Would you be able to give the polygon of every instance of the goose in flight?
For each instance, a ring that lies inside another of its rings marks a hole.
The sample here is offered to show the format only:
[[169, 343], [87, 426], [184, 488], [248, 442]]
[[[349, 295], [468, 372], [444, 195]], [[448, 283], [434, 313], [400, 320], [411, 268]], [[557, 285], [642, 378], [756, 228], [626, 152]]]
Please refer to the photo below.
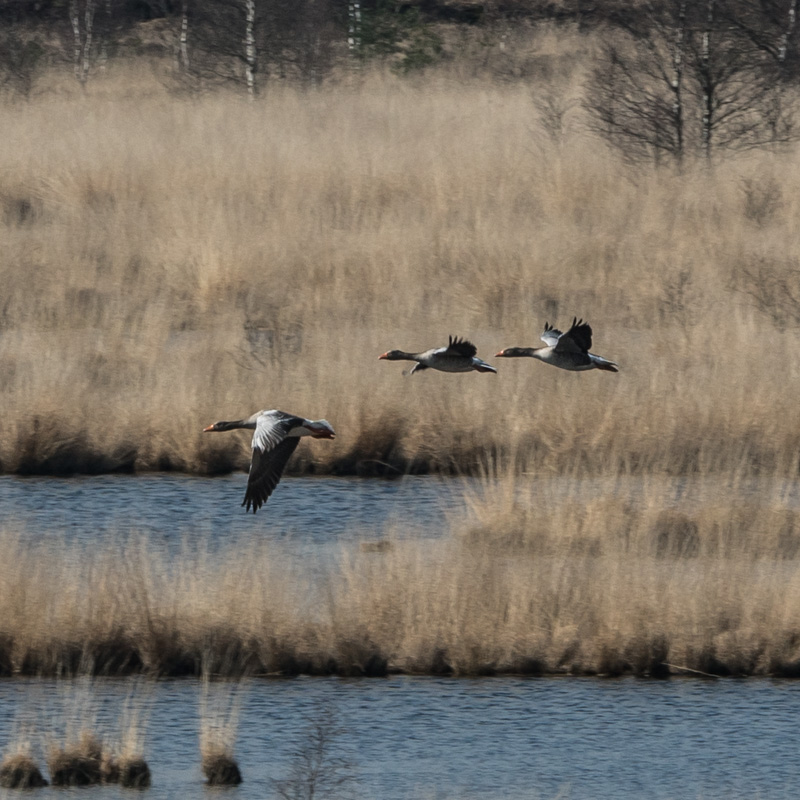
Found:
[[334, 428], [325, 420], [310, 420], [278, 410], [262, 410], [245, 419], [233, 421], [221, 421], [204, 428], [204, 432], [216, 432], [237, 429], [254, 429], [252, 444], [252, 455], [246, 492], [242, 505], [255, 513], [269, 498], [279, 481], [286, 464], [299, 443], [299, 438], [305, 436], [333, 439], [335, 435]]
[[548, 346], [541, 348], [511, 347], [497, 352], [496, 357], [532, 357], [560, 368], [572, 371], [580, 371], [598, 369], [618, 373], [618, 364], [589, 352], [592, 342], [592, 330], [589, 324], [575, 318], [571, 326], [565, 334], [546, 323], [540, 339]]
[[448, 346], [430, 349], [419, 353], [409, 353], [399, 350], [391, 350], [381, 355], [378, 359], [391, 360], [404, 360], [417, 362], [408, 374], [412, 374], [425, 369], [431, 368], [446, 372], [467, 372], [472, 371], [497, 373], [496, 369], [476, 356], [477, 350], [476, 346], [469, 341], [450, 336]]

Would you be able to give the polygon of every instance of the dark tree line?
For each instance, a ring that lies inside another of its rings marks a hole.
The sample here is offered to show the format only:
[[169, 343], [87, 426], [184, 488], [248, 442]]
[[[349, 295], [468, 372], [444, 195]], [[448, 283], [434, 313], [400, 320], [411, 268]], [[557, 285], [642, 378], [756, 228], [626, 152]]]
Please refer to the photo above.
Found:
[[[469, 15], [456, 2], [431, 0], [0, 0], [0, 87], [26, 96], [44, 66], [70, 68], [82, 86], [113, 57], [147, 50], [171, 57], [174, 79], [189, 89], [234, 82], [253, 97], [271, 80], [289, 80], [309, 84], [320, 83], [336, 65], [345, 62], [356, 68], [369, 58], [386, 58], [401, 72], [428, 64], [440, 57], [443, 43], [431, 21], [478, 25], [541, 18], [554, 6], [542, 0], [485, 0], [484, 4], [467, 3]], [[695, 154], [710, 157], [719, 149], [771, 146], [794, 139], [797, 133], [792, 111], [800, 75], [800, 28], [797, 17], [800, 0], [600, 0], [566, 0], [558, 4], [558, 14], [582, 25], [597, 24], [604, 44], [585, 90], [592, 126], [629, 158], [680, 161]]]
[[[404, 0], [129, 0], [0, 0], [0, 85], [27, 96], [35, 78], [45, 66], [69, 65], [82, 85], [113, 56], [138, 53], [144, 48], [171, 56], [183, 84], [196, 87], [228, 82], [238, 83], [253, 96], [271, 78], [291, 79], [307, 83], [319, 83], [339, 60], [358, 62], [374, 57], [388, 57], [401, 72], [433, 62], [441, 53], [441, 40], [426, 21], [419, 7]], [[157, 22], [160, 37], [151, 36]]]

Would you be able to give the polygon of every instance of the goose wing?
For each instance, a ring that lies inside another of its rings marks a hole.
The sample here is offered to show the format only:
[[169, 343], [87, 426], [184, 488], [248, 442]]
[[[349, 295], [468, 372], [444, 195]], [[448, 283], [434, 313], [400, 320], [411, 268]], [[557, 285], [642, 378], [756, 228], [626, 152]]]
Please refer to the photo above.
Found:
[[464, 339], [460, 339], [457, 337], [449, 336], [449, 342], [448, 347], [444, 350], [444, 354], [450, 356], [460, 356], [468, 358], [474, 357], [477, 352], [476, 346], [469, 341]]
[[592, 330], [589, 324], [575, 318], [574, 317], [572, 325], [568, 331], [559, 337], [556, 347], [556, 352], [587, 353], [591, 347], [592, 343]]
[[252, 456], [246, 492], [243, 504], [248, 512], [252, 506], [253, 514], [264, 504], [277, 486], [287, 462], [300, 442], [298, 437], [288, 435], [291, 430], [303, 421], [298, 417], [278, 411], [266, 411], [258, 415], [256, 428], [252, 442]]
[[542, 333], [540, 337], [545, 344], [552, 347], [557, 345], [560, 337], [563, 335], [561, 331], [550, 325], [546, 322]]

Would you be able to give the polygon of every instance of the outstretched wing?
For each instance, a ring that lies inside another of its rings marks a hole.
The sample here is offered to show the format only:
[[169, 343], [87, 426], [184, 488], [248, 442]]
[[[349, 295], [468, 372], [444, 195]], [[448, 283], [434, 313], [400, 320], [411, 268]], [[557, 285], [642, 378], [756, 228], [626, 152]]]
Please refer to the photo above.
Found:
[[574, 317], [572, 325], [568, 331], [560, 337], [556, 346], [556, 352], [588, 353], [592, 343], [592, 330], [589, 324], [575, 318]]
[[249, 511], [252, 505], [253, 514], [266, 502], [278, 483], [288, 460], [300, 442], [298, 437], [287, 437], [290, 431], [303, 421], [299, 417], [275, 410], [262, 412], [257, 418], [257, 423], [252, 442], [252, 456], [246, 492], [242, 505]]
[[456, 337], [449, 336], [449, 346], [445, 349], [444, 354], [450, 356], [460, 356], [468, 358], [474, 357], [477, 352], [476, 346], [467, 340]]
[[254, 514], [267, 500], [277, 486], [287, 462], [299, 444], [299, 437], [291, 437], [284, 439], [272, 449], [265, 452], [254, 448], [253, 452], [245, 496], [242, 503], [248, 512], [252, 508]]
[[540, 338], [543, 342], [549, 346], [556, 346], [560, 337], [563, 335], [561, 331], [550, 325], [546, 322]]

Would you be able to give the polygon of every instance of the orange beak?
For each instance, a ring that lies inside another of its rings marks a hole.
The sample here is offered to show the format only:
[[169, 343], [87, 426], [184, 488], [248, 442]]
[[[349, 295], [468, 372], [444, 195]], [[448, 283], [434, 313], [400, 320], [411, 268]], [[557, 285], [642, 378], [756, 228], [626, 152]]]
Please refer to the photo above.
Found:
[[494, 357], [503, 357], [504, 355], [504, 350], [502, 350], [494, 355], [496, 356]]
[[379, 356], [379, 360], [388, 358], [388, 352]]
[[210, 432], [214, 430], [214, 428], [213, 424], [203, 429], [203, 432]]

